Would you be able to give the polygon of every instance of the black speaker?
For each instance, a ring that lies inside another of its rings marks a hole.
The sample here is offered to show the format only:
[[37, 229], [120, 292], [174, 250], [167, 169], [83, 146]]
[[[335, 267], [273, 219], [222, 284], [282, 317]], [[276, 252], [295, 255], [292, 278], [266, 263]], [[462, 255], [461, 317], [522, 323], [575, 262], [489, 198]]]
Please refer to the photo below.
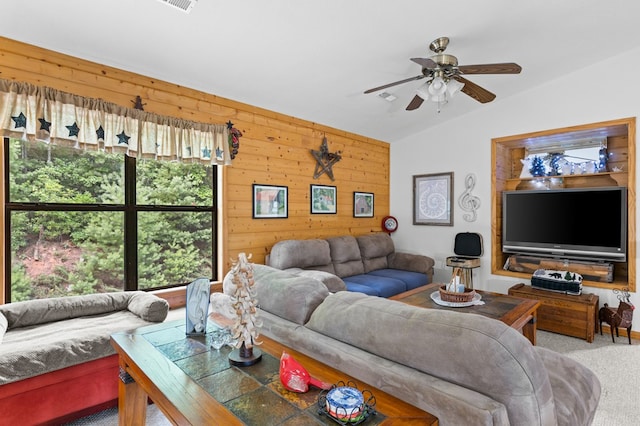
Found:
[[483, 251], [482, 238], [480, 234], [468, 232], [459, 233], [455, 236], [454, 249], [454, 253], [459, 256], [477, 257], [482, 256]]

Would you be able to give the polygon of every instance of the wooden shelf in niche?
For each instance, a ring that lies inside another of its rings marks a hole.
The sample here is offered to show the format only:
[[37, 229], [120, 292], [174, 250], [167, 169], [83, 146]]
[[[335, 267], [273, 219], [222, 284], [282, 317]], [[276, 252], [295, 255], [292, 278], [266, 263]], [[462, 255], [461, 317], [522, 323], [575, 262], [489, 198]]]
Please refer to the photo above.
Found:
[[628, 174], [625, 172], [601, 172], [600, 173], [573, 175], [545, 176], [506, 179], [506, 185], [504, 190], [512, 190], [541, 189], [546, 188], [551, 189], [612, 186], [627, 186], [628, 180]]
[[[622, 119], [498, 138], [492, 139], [492, 241], [491, 258], [492, 274], [522, 278], [530, 278], [530, 274], [525, 274], [504, 270], [503, 267], [509, 255], [502, 252], [502, 191], [540, 189], [545, 187], [552, 189], [615, 186], [623, 186], [628, 188], [628, 237], [627, 262], [614, 264], [614, 283], [609, 283], [586, 281], [582, 285], [593, 287], [608, 288], [630, 287], [630, 291], [635, 292], [635, 260], [636, 256], [635, 205], [635, 117]], [[598, 137], [606, 137], [610, 168], [616, 167], [623, 171], [618, 171], [551, 177], [535, 177], [519, 178], [523, 168], [521, 161], [525, 156], [527, 150], [552, 140], [557, 144]]]

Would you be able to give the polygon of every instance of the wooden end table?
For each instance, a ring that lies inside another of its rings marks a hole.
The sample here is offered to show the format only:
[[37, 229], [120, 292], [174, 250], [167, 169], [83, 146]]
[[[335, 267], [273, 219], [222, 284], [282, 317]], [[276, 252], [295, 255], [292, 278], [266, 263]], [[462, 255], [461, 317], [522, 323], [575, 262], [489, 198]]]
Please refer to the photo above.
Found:
[[250, 367], [236, 367], [229, 364], [228, 355], [232, 348], [225, 347], [218, 351], [211, 348], [208, 336], [185, 336], [185, 322], [180, 320], [145, 327], [112, 335], [111, 342], [120, 358], [119, 405], [119, 425], [144, 424], [148, 396], [173, 424], [184, 425], [332, 425], [336, 424], [330, 417], [318, 414], [317, 402], [320, 390], [312, 387], [307, 393], [296, 393], [285, 390], [279, 379], [279, 364], [282, 351], [288, 352], [316, 378], [329, 383], [352, 382], [361, 390], [370, 390], [376, 399], [376, 414], [369, 417], [364, 425], [438, 425], [436, 417], [390, 395], [263, 336], [259, 347], [263, 354], [262, 361]]
[[450, 310], [460, 312], [477, 314], [502, 321], [509, 326], [520, 331], [534, 346], [536, 342], [536, 326], [537, 310], [540, 305], [539, 301], [497, 293], [474, 290], [481, 295], [485, 305], [475, 305], [467, 307], [448, 307], [439, 305], [431, 299], [431, 294], [444, 284], [432, 283], [394, 296], [390, 298], [407, 304], [424, 308]]

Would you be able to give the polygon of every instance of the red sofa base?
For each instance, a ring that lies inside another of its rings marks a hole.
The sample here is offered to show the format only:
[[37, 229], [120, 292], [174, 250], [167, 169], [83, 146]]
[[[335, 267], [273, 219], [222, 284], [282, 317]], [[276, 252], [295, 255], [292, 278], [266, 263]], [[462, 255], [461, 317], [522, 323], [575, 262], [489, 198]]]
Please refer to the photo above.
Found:
[[0, 386], [0, 425], [55, 425], [70, 421], [117, 405], [119, 364], [117, 355], [112, 355], [107, 357]]

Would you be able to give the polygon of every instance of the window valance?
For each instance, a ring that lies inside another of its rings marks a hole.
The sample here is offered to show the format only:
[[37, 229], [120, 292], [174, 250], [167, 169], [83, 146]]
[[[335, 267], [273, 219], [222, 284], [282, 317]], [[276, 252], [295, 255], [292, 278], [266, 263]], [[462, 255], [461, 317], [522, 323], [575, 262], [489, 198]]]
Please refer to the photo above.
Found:
[[191, 161], [212, 164], [228, 165], [235, 156], [241, 134], [230, 122], [226, 124], [206, 124], [159, 115], [132, 108], [124, 107], [98, 99], [82, 97], [46, 87], [0, 79], [0, 133], [5, 136], [27, 140], [39, 140], [54, 144], [71, 146], [82, 149], [124, 153], [133, 157], [172, 161]]

